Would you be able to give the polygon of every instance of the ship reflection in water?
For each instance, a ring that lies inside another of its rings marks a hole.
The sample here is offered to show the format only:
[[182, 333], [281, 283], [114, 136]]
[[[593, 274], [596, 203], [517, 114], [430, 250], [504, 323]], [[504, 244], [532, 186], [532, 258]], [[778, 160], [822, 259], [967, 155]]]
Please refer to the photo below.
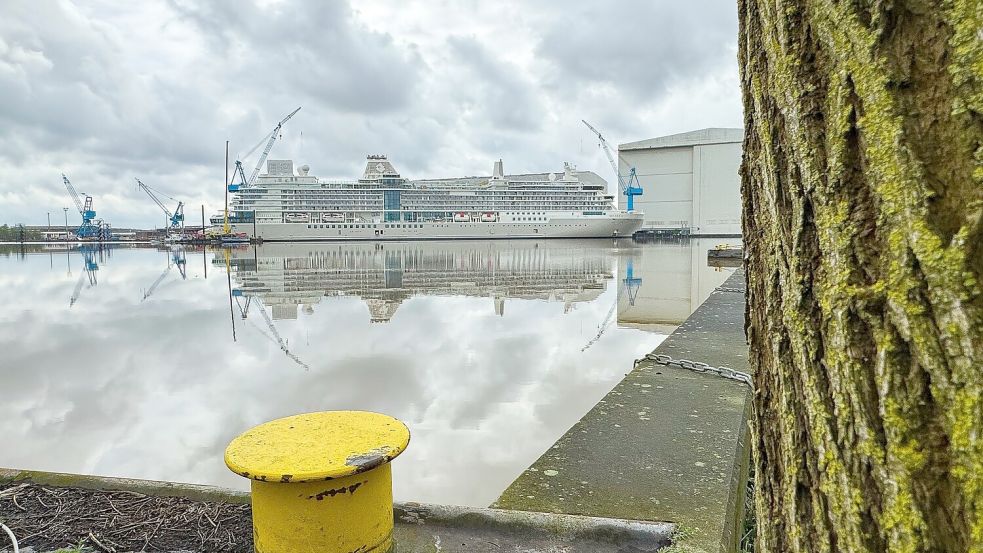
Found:
[[720, 239], [644, 244], [623, 240], [548, 240], [290, 244], [269, 244], [214, 251], [111, 248], [108, 252], [0, 250], [0, 300], [7, 306], [0, 320], [0, 348], [9, 353], [0, 363], [0, 432], [10, 447], [0, 448], [0, 466], [193, 482], [242, 488], [247, 483], [226, 470], [221, 458], [225, 444], [247, 426], [297, 412], [333, 409], [362, 409], [384, 412], [405, 420], [413, 432], [412, 444], [394, 466], [396, 499], [487, 506], [520, 473], [613, 387], [632, 366], [632, 361], [650, 351], [733, 270], [707, 267], [706, 254]]
[[489, 298], [488, 307], [500, 316], [504, 314], [506, 298], [563, 302], [565, 313], [575, 304], [597, 300], [613, 276], [610, 251], [586, 247], [582, 243], [561, 241], [518, 241], [486, 242], [458, 241], [454, 242], [400, 242], [380, 244], [347, 244], [332, 246], [305, 244], [270, 244], [231, 252], [230, 263], [238, 287], [232, 290], [234, 296], [260, 297], [264, 304], [271, 307], [273, 319], [296, 319], [299, 305], [308, 312], [325, 297], [356, 296], [367, 305], [369, 319], [374, 323], [389, 322], [403, 302], [415, 296], [465, 296]]

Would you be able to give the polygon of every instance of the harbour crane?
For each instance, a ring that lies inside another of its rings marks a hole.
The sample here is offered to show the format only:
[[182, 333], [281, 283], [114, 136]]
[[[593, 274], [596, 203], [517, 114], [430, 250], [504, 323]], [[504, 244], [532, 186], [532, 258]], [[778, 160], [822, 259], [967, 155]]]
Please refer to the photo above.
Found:
[[102, 225], [94, 222], [97, 213], [92, 209], [93, 198], [86, 194], [77, 192], [68, 177], [63, 173], [63, 182], [68, 191], [70, 196], [82, 218], [82, 222], [75, 233], [77, 238], [85, 238], [100, 237], [100, 230]]
[[82, 288], [85, 283], [87, 276], [90, 288], [97, 285], [97, 272], [99, 268], [92, 250], [86, 247], [80, 249], [83, 256], [84, 271], [80, 276], [75, 286], [72, 294], [70, 298], [70, 307], [74, 305], [78, 300], [80, 296]]
[[[634, 306], [642, 279], [634, 277], [633, 270], [633, 260], [628, 258], [626, 266], [626, 274], [622, 282], [625, 286], [627, 298], [630, 306]], [[599, 340], [612, 322], [618, 303], [617, 297], [602, 322], [599, 326], [596, 334], [581, 350], [582, 352], [587, 350]]]
[[[233, 297], [240, 310], [241, 319], [250, 322], [254, 328], [272, 342], [276, 343], [288, 358], [309, 371], [310, 367], [294, 354], [289, 349], [277, 330], [272, 320], [261, 303], [259, 307], [265, 322], [270, 332], [268, 333], [264, 331], [250, 319], [247, 319], [253, 296], [244, 294], [241, 289], [233, 289], [231, 285], [231, 257], [229, 249], [224, 248], [223, 252], [229, 284], [230, 304], [231, 311]], [[233, 337], [235, 340], [235, 323], [234, 314], [230, 313], [233, 326]]]
[[183, 280], [186, 280], [186, 259], [184, 251], [171, 250], [171, 255], [168, 259], [168, 263], [166, 268], [151, 285], [145, 292], [140, 302], [142, 302], [149, 298], [166, 277], [174, 266], [177, 266]]
[[286, 356], [305, 368], [309, 370], [311, 368], [302, 361], [294, 354], [290, 352], [287, 346], [275, 327], [272, 320], [266, 310], [264, 306], [260, 306], [260, 312], [265, 322], [280, 348]]
[[[232, 182], [228, 183], [228, 192], [235, 192], [243, 188], [251, 186], [260, 172], [276, 140], [283, 125], [299, 111], [302, 107], [298, 107], [281, 120], [267, 136], [263, 140], [267, 140], [266, 146], [255, 167], [248, 179], [245, 177], [241, 160], [236, 159]], [[242, 157], [246, 158], [254, 152], [263, 141], [261, 141]], [[239, 182], [235, 184], [235, 178], [237, 174], [240, 178]]]
[[145, 191], [148, 196], [164, 211], [169, 221], [169, 230], [174, 230], [183, 229], [184, 221], [184, 203], [164, 194], [159, 191], [155, 191], [166, 198], [177, 201], [177, 205], [173, 212], [169, 210], [156, 194], [152, 188], [142, 182], [140, 179], [136, 178], [137, 186]]
[[600, 147], [604, 150], [605, 154], [617, 177], [621, 192], [627, 199], [626, 210], [630, 212], [634, 209], [634, 205], [633, 197], [642, 195], [643, 191], [640, 185], [636, 172], [635, 167], [628, 163], [619, 155], [619, 159], [629, 166], [629, 174], [625, 176], [621, 175], [611, 149], [607, 142], [599, 131], [585, 120], [581, 121], [598, 137]]
[[[255, 328], [268, 339], [272, 342], [276, 343], [286, 356], [309, 371], [310, 367], [294, 354], [291, 352], [279, 333], [264, 306], [260, 304], [259, 309], [266, 325], [269, 329], [269, 333], [264, 331], [254, 324]], [[252, 319], [247, 319], [253, 295], [244, 295], [240, 289], [233, 289], [232, 294], [240, 311], [241, 319], [252, 322]]]

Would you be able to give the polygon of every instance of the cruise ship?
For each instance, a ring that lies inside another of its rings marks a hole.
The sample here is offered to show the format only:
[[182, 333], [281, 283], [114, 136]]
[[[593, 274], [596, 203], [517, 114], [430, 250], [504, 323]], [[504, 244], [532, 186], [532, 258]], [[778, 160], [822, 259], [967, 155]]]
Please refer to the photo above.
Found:
[[[369, 155], [363, 176], [356, 181], [328, 181], [312, 176], [307, 164], [295, 168], [292, 160], [268, 160], [265, 174], [260, 175], [249, 185], [236, 189], [229, 208], [229, 223], [233, 233], [243, 233], [250, 238], [262, 241], [373, 240], [630, 237], [642, 224], [642, 213], [617, 210], [613, 197], [605, 193], [606, 183], [592, 173], [578, 172], [567, 163], [562, 173], [504, 176], [501, 159], [495, 163], [491, 177], [409, 181], [402, 177], [385, 155]], [[223, 224], [224, 214], [213, 217], [213, 224]]]

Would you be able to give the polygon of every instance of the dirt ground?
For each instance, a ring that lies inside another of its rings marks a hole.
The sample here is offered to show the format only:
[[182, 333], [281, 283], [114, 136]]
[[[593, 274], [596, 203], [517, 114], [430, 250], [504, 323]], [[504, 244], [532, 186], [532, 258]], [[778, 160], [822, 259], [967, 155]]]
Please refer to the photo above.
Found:
[[[0, 520], [13, 531], [21, 546], [43, 551], [83, 546], [108, 553], [139, 551], [195, 551], [252, 553], [253, 549], [250, 505], [206, 502], [172, 497], [155, 497], [132, 492], [98, 491], [28, 484], [0, 486]], [[0, 550], [9, 546], [4, 535], [0, 542]]]

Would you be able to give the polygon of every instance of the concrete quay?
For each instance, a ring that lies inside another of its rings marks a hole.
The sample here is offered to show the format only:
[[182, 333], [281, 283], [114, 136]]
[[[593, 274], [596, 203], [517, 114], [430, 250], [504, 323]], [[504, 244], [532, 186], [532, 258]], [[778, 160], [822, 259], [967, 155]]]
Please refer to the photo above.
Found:
[[[395, 523], [394, 536], [398, 553], [476, 553], [510, 551], [588, 553], [656, 552], [668, 548], [676, 529], [673, 524], [632, 521], [580, 516], [398, 502], [393, 509]], [[30, 545], [34, 552], [58, 551], [62, 553], [108, 550], [106, 535], [113, 532], [99, 524], [101, 516], [112, 525], [138, 526], [152, 529], [156, 523], [159, 532], [147, 538], [148, 550], [177, 552], [202, 549], [198, 543], [189, 543], [177, 548], [159, 549], [150, 539], [166, 538], [167, 529], [160, 529], [163, 519], [130, 521], [123, 518], [129, 512], [125, 501], [145, 502], [150, 498], [181, 498], [181, 513], [216, 512], [219, 506], [244, 506], [250, 502], [249, 493], [208, 486], [141, 480], [6, 469], [0, 469], [0, 519], [23, 537], [47, 532], [57, 514], [46, 508], [44, 513], [34, 513], [22, 494], [20, 504], [14, 499], [29, 486], [42, 486], [48, 492], [71, 489], [78, 506], [60, 502], [58, 510], [75, 513], [74, 519], [58, 523], [71, 527], [74, 542], [82, 545], [66, 549], [41, 545], [28, 539], [21, 541], [22, 552]], [[223, 547], [221, 551], [252, 552], [252, 544], [248, 508], [236, 528], [246, 528], [235, 535], [236, 547]], [[0, 553], [11, 551], [5, 535], [0, 534]], [[127, 497], [105, 498], [99, 492], [125, 492]], [[37, 527], [40, 519], [46, 520], [45, 527]], [[176, 518], [172, 515], [168, 524], [176, 524]], [[46, 495], [51, 503], [57, 501]], [[170, 543], [177, 540], [161, 540]]]
[[[493, 506], [497, 508], [676, 523], [680, 529], [680, 551], [734, 552], [741, 536], [748, 469], [748, 422], [751, 390], [745, 383], [643, 359], [618, 385], [507, 488]], [[652, 353], [747, 372], [747, 347], [744, 332], [745, 284], [743, 270], [737, 270], [690, 317]]]

